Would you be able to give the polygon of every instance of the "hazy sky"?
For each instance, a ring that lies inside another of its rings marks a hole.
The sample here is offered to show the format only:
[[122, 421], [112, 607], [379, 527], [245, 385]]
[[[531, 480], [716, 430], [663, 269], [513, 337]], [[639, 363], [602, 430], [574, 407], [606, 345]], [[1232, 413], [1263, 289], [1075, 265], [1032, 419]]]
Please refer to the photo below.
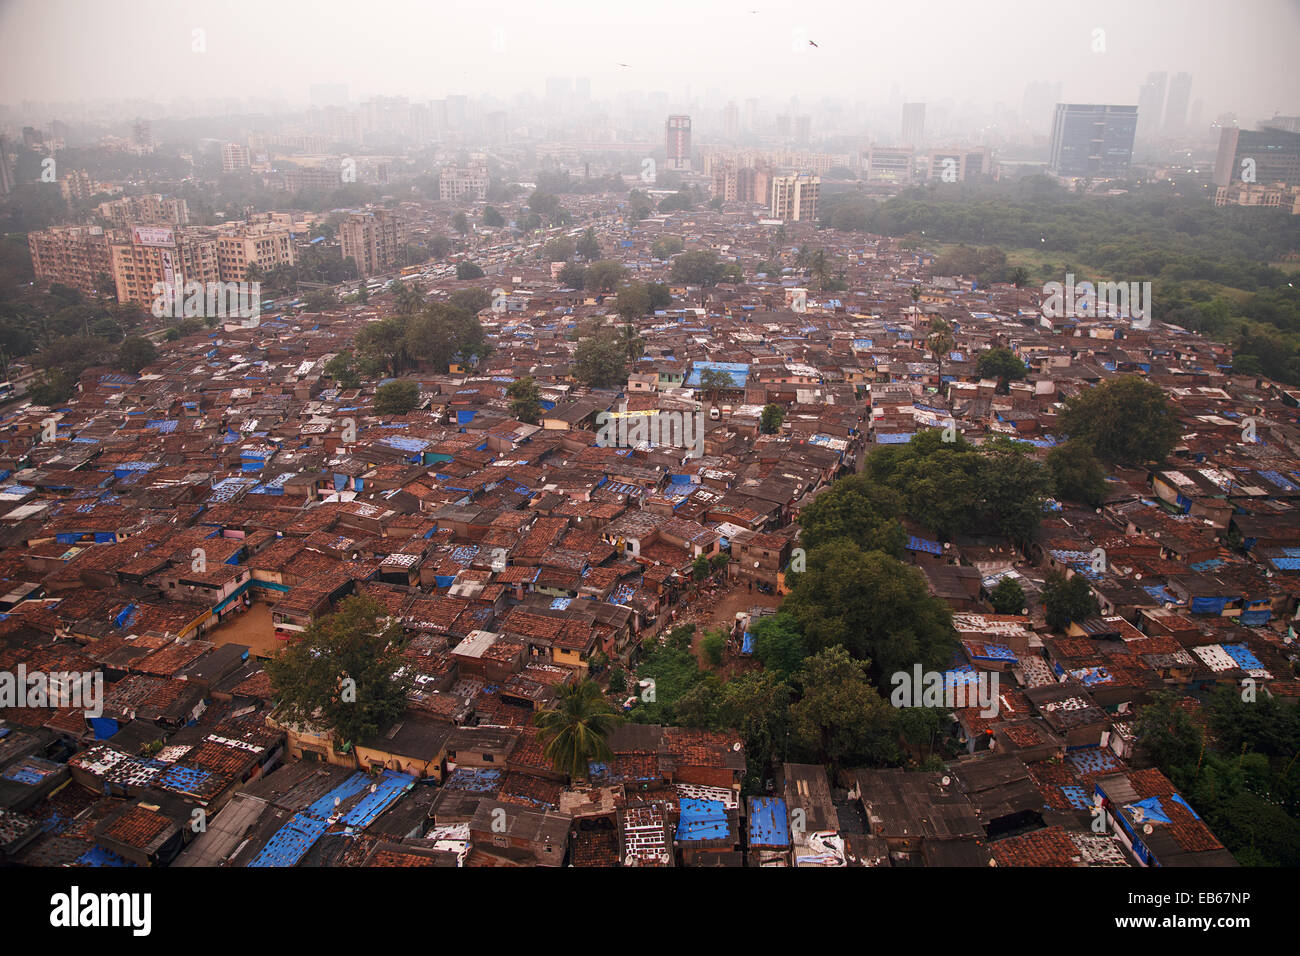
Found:
[[[177, 97], [278, 96], [304, 103], [311, 83], [344, 83], [354, 99], [377, 93], [425, 98], [456, 94], [543, 92], [546, 76], [588, 75], [595, 99], [630, 90], [664, 90], [676, 96], [716, 89], [727, 97], [834, 96], [882, 103], [895, 83], [906, 99], [1008, 104], [1018, 110], [1027, 81], [1061, 79], [1067, 100], [1137, 103], [1137, 87], [1150, 69], [1193, 73], [1192, 100], [1204, 99], [1204, 121], [1233, 108], [1248, 122], [1258, 116], [1300, 112], [1300, 0], [917, 0], [879, 4], [866, 0], [502, 0], [459, 2], [406, 0], [0, 0], [0, 102], [56, 101], [98, 97], [140, 97], [165, 102]], [[202, 29], [206, 52], [194, 52], [194, 30]], [[1104, 31], [1104, 52], [1093, 52], [1096, 30]]]

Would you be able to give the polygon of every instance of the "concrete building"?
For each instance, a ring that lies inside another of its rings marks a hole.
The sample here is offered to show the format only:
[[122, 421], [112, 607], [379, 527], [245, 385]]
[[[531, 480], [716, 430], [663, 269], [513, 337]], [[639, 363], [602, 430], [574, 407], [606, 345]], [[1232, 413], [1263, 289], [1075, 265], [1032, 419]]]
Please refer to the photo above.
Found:
[[134, 226], [125, 240], [115, 241], [111, 244], [113, 272], [119, 302], [134, 301], [148, 306], [156, 299], [155, 284], [162, 283], [175, 288], [183, 288], [186, 283], [196, 282], [204, 284], [220, 281], [217, 238], [208, 233], [165, 226]]
[[485, 200], [488, 186], [488, 170], [485, 164], [471, 164], [467, 166], [447, 166], [442, 169], [439, 179], [439, 199], [445, 201], [454, 201], [464, 199]]
[[1291, 186], [1300, 186], [1300, 134], [1276, 129], [1244, 130], [1237, 128], [1223, 128], [1220, 133], [1220, 141], [1214, 169], [1214, 185], [1222, 187], [1238, 182]]
[[227, 173], [250, 169], [252, 164], [250, 151], [247, 146], [239, 143], [229, 142], [222, 145], [221, 150], [222, 172]]
[[772, 218], [787, 221], [815, 221], [821, 181], [819, 177], [792, 174], [774, 177], [772, 181], [770, 213]]
[[904, 103], [902, 107], [902, 119], [900, 144], [905, 147], [920, 148], [924, 143], [925, 103]]
[[273, 223], [231, 223], [218, 228], [218, 263], [221, 281], [245, 282], [249, 266], [255, 265], [264, 273], [281, 266], [293, 265], [296, 260], [290, 231], [286, 226]]
[[1108, 178], [1126, 176], [1130, 168], [1139, 107], [1126, 105], [1074, 104], [1057, 104], [1052, 131], [1049, 168], [1052, 173], [1063, 178]]
[[360, 212], [353, 212], [340, 227], [339, 233], [342, 245], [343, 258], [351, 258], [356, 264], [361, 275], [367, 276], [388, 271], [399, 263], [403, 233], [400, 218], [395, 212], [382, 209]]
[[107, 283], [112, 290], [113, 266], [111, 250], [112, 234], [97, 226], [64, 226], [28, 233], [29, 249], [36, 277], [42, 281], [63, 283], [89, 296], [110, 291], [100, 287]]
[[125, 229], [137, 224], [160, 224], [187, 225], [189, 221], [188, 205], [186, 199], [175, 197], [165, 197], [159, 194], [148, 194], [143, 196], [125, 197], [102, 203], [96, 208], [97, 213], [105, 218], [116, 228]]
[[691, 117], [684, 115], [673, 115], [668, 117], [665, 126], [665, 147], [667, 168], [671, 170], [687, 171], [691, 170]]

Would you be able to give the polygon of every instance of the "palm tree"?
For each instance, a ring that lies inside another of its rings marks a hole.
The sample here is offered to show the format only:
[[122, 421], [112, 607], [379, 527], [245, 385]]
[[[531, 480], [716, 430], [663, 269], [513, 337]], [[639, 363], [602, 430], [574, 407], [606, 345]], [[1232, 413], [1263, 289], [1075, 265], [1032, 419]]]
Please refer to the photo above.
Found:
[[425, 295], [421, 287], [414, 283], [409, 284], [399, 283], [395, 293], [395, 306], [398, 314], [407, 315], [412, 315], [420, 311], [425, 302]]
[[606, 738], [622, 719], [604, 697], [597, 684], [588, 678], [578, 683], [561, 688], [553, 706], [534, 714], [534, 724], [540, 729], [544, 745], [543, 754], [557, 771], [566, 773], [574, 780], [586, 779], [591, 761], [609, 761], [614, 756]]
[[952, 349], [955, 343], [949, 325], [941, 319], [936, 318], [930, 324], [930, 334], [927, 339], [927, 344], [934, 355], [938, 364], [940, 383], [942, 378], [942, 369], [943, 355]]

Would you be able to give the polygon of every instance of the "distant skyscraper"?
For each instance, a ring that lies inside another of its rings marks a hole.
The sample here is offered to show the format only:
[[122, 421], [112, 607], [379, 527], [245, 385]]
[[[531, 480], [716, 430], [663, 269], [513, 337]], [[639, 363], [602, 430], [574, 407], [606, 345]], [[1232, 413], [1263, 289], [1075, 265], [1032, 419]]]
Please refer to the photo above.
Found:
[[1055, 105], [1061, 98], [1061, 82], [1051, 83], [1043, 81], [1036, 81], [1027, 84], [1022, 101], [1021, 120], [1034, 133], [1047, 132], [1050, 128]]
[[796, 118], [795, 136], [798, 143], [806, 145], [810, 143], [811, 139], [811, 117], [808, 115], [801, 115]]
[[925, 103], [903, 103], [902, 110], [901, 145], [919, 148], [922, 144], [924, 139], [925, 119]]
[[689, 170], [691, 166], [691, 117], [684, 115], [673, 115], [668, 117], [665, 126], [665, 150], [667, 158], [667, 167], [672, 170]]
[[740, 116], [739, 109], [734, 102], [729, 102], [724, 110], [724, 136], [729, 139], [734, 139], [738, 138], [740, 129]]
[[1163, 72], [1151, 72], [1139, 89], [1137, 139], [1147, 141], [1162, 131], [1166, 88], [1167, 74]]
[[1106, 178], [1126, 175], [1130, 168], [1138, 111], [1137, 106], [1081, 104], [1057, 104], [1052, 131], [1049, 169], [1061, 177], [1085, 177]]
[[771, 184], [771, 194], [770, 213], [773, 218], [785, 221], [815, 221], [820, 189], [820, 178], [815, 176], [791, 175], [773, 177]]
[[338, 107], [345, 107], [348, 102], [348, 87], [344, 84], [310, 84], [310, 101], [312, 106], [321, 108], [333, 106]]
[[1164, 124], [1166, 135], [1173, 136], [1182, 136], [1186, 131], [1186, 126], [1192, 78], [1189, 73], [1178, 73], [1171, 80], [1165, 109]]
[[1213, 181], [1216, 186], [1225, 187], [1235, 182], [1256, 183], [1263, 185], [1282, 184], [1286, 186], [1300, 186], [1300, 133], [1265, 127], [1256, 131], [1233, 128], [1221, 128]]
[[8, 145], [3, 136], [0, 136], [0, 195], [8, 195], [12, 190], [14, 185], [13, 174], [9, 160]]

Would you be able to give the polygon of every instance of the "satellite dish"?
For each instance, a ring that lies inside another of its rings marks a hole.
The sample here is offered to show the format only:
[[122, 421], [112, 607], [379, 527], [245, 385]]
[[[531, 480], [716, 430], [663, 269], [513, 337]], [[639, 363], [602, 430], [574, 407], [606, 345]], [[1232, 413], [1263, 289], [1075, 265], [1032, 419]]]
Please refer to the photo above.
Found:
[[742, 743], [738, 741], [733, 743], [732, 747], [733, 751], [738, 752], [742, 750]]
[[1154, 829], [1152, 825], [1148, 823], [1143, 828], [1143, 832], [1148, 835], [1152, 834]]
[[949, 786], [951, 782], [951, 777], [946, 775], [942, 777], [941, 782], [944, 787]]

